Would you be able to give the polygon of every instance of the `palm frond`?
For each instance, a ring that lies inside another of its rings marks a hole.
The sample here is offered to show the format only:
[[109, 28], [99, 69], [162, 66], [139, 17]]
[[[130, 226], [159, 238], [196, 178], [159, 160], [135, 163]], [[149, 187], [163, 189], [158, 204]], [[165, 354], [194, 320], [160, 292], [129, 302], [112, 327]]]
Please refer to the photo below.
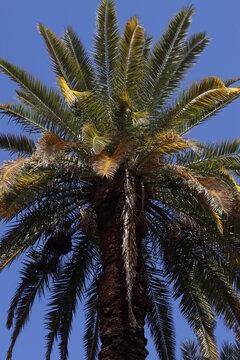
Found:
[[13, 318], [15, 321], [14, 328], [13, 330], [12, 339], [7, 355], [6, 360], [12, 360], [12, 352], [17, 339], [22, 329], [28, 320], [29, 318], [29, 314], [37, 294], [41, 295], [44, 291], [44, 287], [48, 282], [48, 278], [44, 272], [39, 271], [38, 266], [38, 262], [32, 259], [25, 262], [22, 272], [21, 282], [18, 287], [12, 300], [8, 316], [8, 327], [11, 327]]
[[96, 360], [97, 358], [99, 346], [99, 322], [97, 310], [97, 301], [98, 297], [97, 292], [97, 280], [92, 282], [92, 283], [87, 292], [87, 296], [88, 300], [85, 306], [86, 321], [85, 328], [86, 326], [84, 337], [84, 342], [86, 354], [86, 358], [89, 360]]
[[38, 31], [42, 36], [44, 40], [47, 47], [49, 53], [53, 62], [53, 69], [57, 76], [63, 77], [67, 83], [72, 89], [80, 91], [85, 90], [86, 86], [85, 81], [82, 77], [82, 73], [80, 72], [74, 59], [70, 56], [68, 51], [65, 46], [62, 40], [52, 31], [48, 28], [46, 28], [43, 24], [39, 23], [38, 26]]
[[91, 149], [95, 155], [100, 154], [110, 142], [111, 141], [107, 138], [103, 136], [100, 136], [95, 126], [91, 124], [85, 124], [82, 131], [83, 133], [83, 138], [85, 143], [89, 145], [90, 145]]
[[81, 77], [82, 88], [78, 89], [78, 91], [82, 91], [89, 90], [93, 88], [94, 75], [93, 74], [93, 68], [90, 60], [78, 36], [72, 28], [68, 26], [64, 34], [63, 39], [64, 44], [72, 57], [73, 58], [78, 69], [79, 74], [78, 77]]
[[40, 158], [41, 163], [48, 163], [48, 161], [53, 161], [59, 153], [63, 151], [68, 149], [68, 150], [72, 148], [72, 143], [70, 142], [65, 141], [59, 137], [50, 133], [45, 133], [38, 141], [36, 147], [37, 145], [37, 151], [35, 155], [36, 158]]
[[181, 95], [175, 101], [175, 106], [166, 114], [166, 118], [162, 125], [164, 128], [173, 129], [179, 133], [184, 134], [191, 130], [194, 127], [200, 124], [221, 109], [240, 96], [240, 88], [230, 88], [226, 87], [221, 79], [213, 77], [203, 79], [201, 82], [194, 82], [190, 87], [185, 89]]
[[182, 360], [203, 360], [201, 355], [199, 354], [199, 350], [197, 344], [193, 341], [185, 341], [181, 346], [181, 348]]
[[10, 152], [10, 154], [16, 154], [25, 156], [28, 155], [32, 155], [36, 148], [34, 141], [28, 137], [24, 136], [24, 135], [4, 134], [0, 134], [0, 148], [6, 150]]
[[232, 78], [225, 80], [224, 81], [225, 86], [228, 86], [226, 87], [230, 86], [235, 83], [239, 81], [240, 81], [240, 77], [235, 77], [237, 78]]
[[153, 267], [145, 257], [145, 262], [144, 273], [146, 281], [147, 287], [148, 304], [147, 311], [147, 323], [154, 341], [156, 350], [158, 354], [160, 359], [170, 359], [174, 358], [174, 335], [173, 320], [172, 313], [169, 300], [170, 300], [170, 296], [168, 288], [162, 277], [162, 272]]
[[74, 137], [76, 136], [71, 126], [73, 121], [73, 115], [65, 106], [60, 96], [52, 89], [48, 90], [46, 86], [41, 83], [40, 81], [35, 79], [31, 76], [27, 74], [24, 70], [19, 68], [7, 61], [0, 59], [0, 71], [8, 76], [20, 86], [21, 90], [17, 92], [18, 96], [25, 105], [29, 106], [36, 112], [44, 117], [48, 116], [48, 122], [53, 124], [53, 126], [57, 127], [63, 134], [67, 134]]
[[74, 246], [73, 253], [69, 261], [65, 264], [64, 269], [56, 281], [52, 290], [51, 300], [50, 300], [48, 313], [46, 317], [46, 326], [48, 330], [48, 333], [46, 337], [47, 343], [46, 360], [50, 360], [52, 348], [55, 339], [59, 334], [60, 338], [60, 342], [59, 346], [60, 350], [60, 360], [66, 360], [68, 357], [68, 340], [70, 333], [73, 316], [77, 307], [77, 302], [82, 300], [86, 285], [86, 281], [90, 275], [91, 268], [91, 264], [93, 260], [93, 253], [90, 239], [83, 237], [80, 243]]
[[164, 102], [171, 92], [172, 87], [168, 88], [169, 79], [176, 69], [181, 59], [181, 48], [184, 42], [190, 24], [193, 11], [193, 7], [187, 7], [180, 10], [171, 21], [167, 29], [160, 40], [156, 44], [153, 48], [152, 54], [149, 60], [149, 65], [148, 94], [147, 108], [151, 111], [156, 108], [159, 108]]
[[53, 133], [58, 134], [59, 132], [58, 128], [51, 123], [49, 119], [28, 107], [23, 107], [22, 105], [7, 103], [9, 104], [0, 104], [0, 110], [1, 114], [8, 116], [11, 121], [15, 121], [19, 125], [25, 130], [31, 133], [42, 133], [46, 131], [50, 131]]
[[177, 158], [177, 163], [181, 164], [188, 167], [193, 170], [199, 172], [210, 172], [214, 170], [219, 170], [223, 168], [233, 171], [240, 169], [240, 159], [239, 155], [240, 147], [240, 139], [237, 139], [231, 140], [224, 140], [220, 142], [216, 142], [215, 144], [204, 145], [200, 153], [200, 155], [196, 153], [192, 152], [184, 155]]
[[220, 360], [238, 360], [240, 355], [240, 347], [239, 343], [233, 344], [229, 344], [226, 342], [224, 342], [222, 346], [222, 349], [220, 355]]
[[202, 290], [200, 286], [199, 281], [194, 275], [194, 271], [186, 267], [186, 263], [181, 265], [176, 263], [176, 267], [180, 266], [179, 273], [175, 272], [175, 282], [174, 286], [175, 290], [175, 297], [181, 296], [180, 307], [181, 312], [186, 318], [199, 340], [200, 346], [204, 357], [214, 360], [218, 360], [218, 353], [214, 333], [215, 321], [213, 311], [206, 295]]
[[65, 80], [63, 77], [58, 77], [58, 82], [61, 90], [67, 102], [70, 107], [76, 105], [76, 102], [79, 101], [83, 100], [85, 98], [90, 96], [90, 92], [88, 91], [77, 91], [70, 89]]
[[2, 194], [10, 189], [11, 186], [16, 177], [27, 163], [29, 162], [29, 159], [19, 157], [15, 160], [9, 161], [5, 161], [0, 168], [0, 194]]
[[97, 77], [98, 83], [102, 92], [106, 98], [110, 98], [112, 91], [112, 84], [113, 70], [117, 55], [117, 46], [119, 38], [117, 20], [115, 12], [114, 2], [111, 0], [102, 0], [98, 8], [97, 13], [97, 29], [95, 37], [94, 50], [94, 57], [97, 68]]
[[146, 39], [145, 32], [144, 28], [140, 25], [137, 16], [133, 17], [126, 23], [122, 37], [119, 44], [119, 53], [118, 58], [116, 63], [115, 76], [115, 85], [116, 89], [126, 90], [134, 103], [138, 101], [140, 89], [138, 88], [143, 80], [145, 59], [144, 54], [146, 43]]

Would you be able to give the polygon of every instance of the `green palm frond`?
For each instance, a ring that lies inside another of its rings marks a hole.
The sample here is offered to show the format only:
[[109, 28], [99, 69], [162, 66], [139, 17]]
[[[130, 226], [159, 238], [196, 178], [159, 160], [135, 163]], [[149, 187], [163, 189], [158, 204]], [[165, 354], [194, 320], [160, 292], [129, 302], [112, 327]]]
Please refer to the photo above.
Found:
[[46, 273], [39, 271], [38, 265], [39, 257], [37, 262], [35, 255], [33, 261], [33, 256], [25, 263], [21, 273], [21, 281], [16, 291], [11, 303], [8, 316], [8, 327], [10, 328], [12, 325], [12, 321], [15, 320], [14, 328], [12, 335], [12, 339], [7, 355], [6, 360], [12, 360], [12, 352], [17, 339], [22, 329], [28, 320], [30, 312], [37, 294], [42, 295], [44, 292], [44, 288], [48, 283], [48, 278]]
[[201, 82], [194, 82], [190, 87], [185, 89], [182, 94], [178, 96], [175, 101], [175, 106], [171, 107], [170, 111], [166, 113], [165, 118], [162, 124], [160, 119], [160, 124], [163, 128], [172, 129], [183, 135], [189, 131], [194, 127], [200, 124], [212, 116], [218, 111], [240, 96], [240, 88], [227, 88], [221, 79], [214, 77], [204, 78]]
[[89, 360], [96, 360], [97, 358], [99, 346], [99, 320], [97, 312], [97, 301], [98, 297], [97, 292], [97, 280], [92, 282], [92, 283], [87, 292], [87, 296], [88, 300], [85, 306], [86, 322], [85, 327], [84, 342], [86, 354], [86, 358]]
[[94, 56], [95, 62], [97, 66], [97, 78], [101, 91], [107, 99], [111, 96], [112, 90], [113, 70], [117, 55], [117, 47], [119, 38], [117, 21], [114, 4], [112, 0], [103, 0], [100, 4], [97, 11], [97, 29], [95, 37], [94, 52]]
[[71, 136], [76, 137], [76, 135], [71, 127], [74, 120], [72, 112], [68, 111], [61, 98], [54, 90], [50, 89], [50, 90], [38, 80], [34, 79], [32, 76], [28, 75], [25, 71], [2, 59], [0, 59], [0, 71], [4, 73], [8, 76], [20, 86], [21, 90], [17, 92], [18, 96], [25, 105], [29, 106], [38, 113], [44, 117], [48, 116], [48, 121], [53, 123], [60, 131], [62, 136], [65, 132], [66, 133]]
[[70, 87], [75, 90], [82, 91], [86, 89], [85, 79], [82, 74], [79, 70], [78, 64], [70, 55], [69, 57], [69, 52], [66, 48], [62, 40], [58, 38], [56, 34], [48, 28], [46, 28], [43, 24], [39, 23], [38, 26], [38, 30], [42, 36], [44, 40], [47, 47], [49, 53], [53, 62], [53, 68], [57, 76], [62, 76]]
[[222, 270], [218, 265], [210, 260], [206, 264], [207, 271], [206, 278], [202, 280], [208, 297], [212, 304], [215, 308], [217, 314], [223, 317], [224, 322], [227, 327], [234, 330], [237, 338], [240, 340], [240, 318], [239, 314], [240, 304], [239, 298], [237, 292], [232, 288]]
[[203, 51], [209, 43], [210, 39], [208, 38], [207, 37], [205, 32], [200, 32], [189, 37], [183, 45], [182, 48], [182, 55], [177, 66], [174, 71], [170, 76], [171, 81], [166, 85], [170, 87], [172, 81], [172, 89], [176, 89], [177, 87], [178, 82], [182, 79], [186, 72], [186, 71], [190, 69], [191, 67], [196, 61], [198, 57]]
[[73, 29], [69, 26], [68, 26], [64, 34], [63, 39], [64, 44], [72, 57], [74, 60], [78, 69], [79, 74], [78, 77], [81, 76], [83, 87], [82, 89], [77, 89], [78, 91], [85, 90], [89, 90], [93, 88], [94, 75], [93, 74], [93, 68], [90, 60], [78, 36]]
[[231, 140], [224, 140], [220, 142], [216, 142], [215, 144], [207, 144], [203, 146], [199, 154], [195, 152], [190, 152], [183, 155], [179, 155], [177, 158], [177, 163], [188, 167], [192, 170], [205, 173], [224, 168], [232, 171], [239, 170], [240, 164], [240, 158], [239, 154], [240, 150], [240, 139], [237, 139]]
[[[174, 288], [175, 288], [175, 297], [182, 296], [180, 303], [180, 309], [182, 313], [185, 317], [194, 331], [199, 340], [200, 345], [203, 355], [207, 358], [214, 360], [218, 360], [218, 355], [216, 343], [214, 335], [214, 330], [215, 324], [214, 315], [210, 304], [206, 296], [199, 285], [198, 279], [194, 277], [194, 271], [187, 269], [184, 271], [182, 267], [180, 272], [176, 277]], [[183, 264], [179, 266], [187, 266]]]
[[127, 91], [130, 97], [135, 104], [138, 99], [140, 90], [139, 87], [143, 79], [145, 59], [143, 55], [146, 50], [146, 39], [145, 32], [144, 28], [140, 25], [137, 17], [136, 16], [127, 21], [125, 26], [124, 31], [119, 44], [119, 53], [118, 58], [116, 63], [115, 76], [115, 86], [117, 91]]
[[23, 135], [5, 134], [0, 134], [0, 148], [6, 150], [10, 152], [10, 154], [16, 154], [25, 156], [28, 155], [32, 155], [33, 153], [36, 149], [35, 142], [31, 139], [30, 138]]
[[149, 76], [147, 109], [151, 111], [155, 109], [155, 107], [159, 108], [165, 101], [165, 100], [170, 94], [173, 86], [168, 87], [169, 77], [178, 67], [179, 61], [181, 61], [181, 49], [184, 42], [190, 24], [193, 11], [193, 7], [186, 7], [181, 10], [171, 21], [167, 29], [160, 40], [156, 44], [153, 48], [152, 54], [149, 60]]
[[46, 359], [49, 360], [55, 338], [59, 335], [60, 339], [59, 350], [60, 348], [60, 360], [66, 360], [68, 357], [68, 340], [70, 333], [73, 316], [76, 310], [78, 301], [82, 301], [83, 296], [86, 289], [86, 283], [91, 271], [91, 265], [94, 259], [94, 254], [91, 248], [93, 247], [89, 239], [85, 237], [82, 237], [81, 242], [74, 246], [73, 253], [69, 261], [65, 264], [63, 272], [59, 276], [54, 285], [49, 305], [49, 309], [46, 318], [46, 326], [48, 330], [48, 333], [46, 337], [47, 341]]
[[170, 300], [170, 296], [168, 288], [165, 282], [162, 277], [162, 272], [152, 267], [150, 263], [145, 259], [146, 265], [145, 263], [144, 273], [146, 281], [147, 287], [148, 304], [147, 313], [147, 323], [154, 341], [156, 350], [160, 359], [170, 359], [174, 358], [174, 333], [172, 313], [169, 301]]
[[20, 105], [8, 103], [9, 104], [0, 104], [0, 113], [8, 116], [11, 121], [15, 121], [19, 125], [25, 130], [31, 133], [42, 133], [46, 131], [50, 131], [53, 133], [58, 134], [59, 132], [58, 128], [51, 123], [49, 119], [32, 110], [31, 108]]

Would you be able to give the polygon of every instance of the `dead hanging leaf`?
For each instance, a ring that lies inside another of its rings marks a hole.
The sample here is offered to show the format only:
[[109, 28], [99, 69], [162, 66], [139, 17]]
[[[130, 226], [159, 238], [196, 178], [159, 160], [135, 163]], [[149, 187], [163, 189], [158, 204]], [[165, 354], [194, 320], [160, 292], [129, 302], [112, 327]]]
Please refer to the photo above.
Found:
[[88, 98], [90, 96], [90, 92], [89, 91], [85, 91], [81, 92], [70, 89], [65, 80], [63, 77], [58, 77], [58, 82], [62, 92], [69, 106], [72, 106], [79, 100]]
[[98, 176], [105, 177], [112, 180], [116, 172], [119, 168], [122, 163], [126, 153], [129, 147], [125, 144], [119, 144], [112, 156], [108, 155], [107, 153], [103, 152], [96, 156], [93, 165], [93, 170], [95, 171]]
[[214, 177], [207, 177], [203, 178], [198, 178], [198, 180], [207, 190], [211, 192], [211, 193], [216, 199], [219, 203], [223, 210], [226, 214], [230, 214], [232, 210], [234, 198], [232, 193], [225, 183], [219, 179], [218, 179]]
[[49, 133], [45, 133], [40, 139], [37, 144], [37, 150], [35, 154], [33, 155], [41, 155], [43, 161], [52, 160], [55, 158], [55, 157], [59, 152], [71, 147], [71, 143], [66, 141], [65, 141], [56, 135]]

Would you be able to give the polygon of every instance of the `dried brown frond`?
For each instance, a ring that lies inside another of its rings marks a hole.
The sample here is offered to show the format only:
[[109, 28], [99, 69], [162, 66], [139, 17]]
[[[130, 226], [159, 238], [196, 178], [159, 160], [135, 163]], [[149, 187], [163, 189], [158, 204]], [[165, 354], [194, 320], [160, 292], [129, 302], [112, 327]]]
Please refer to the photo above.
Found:
[[124, 159], [126, 153], [129, 147], [125, 144], [120, 143], [111, 157], [107, 153], [103, 152], [96, 156], [93, 164], [93, 168], [97, 175], [103, 177], [110, 178], [108, 179], [113, 179], [114, 175], [121, 165]]
[[71, 147], [71, 142], [69, 142], [65, 141], [56, 135], [55, 135], [51, 133], [45, 133], [40, 139], [37, 143], [37, 150], [34, 155], [38, 157], [40, 155], [42, 161], [46, 161], [53, 160], [59, 152], [63, 151]]
[[232, 192], [230, 190], [224, 182], [220, 180], [215, 177], [207, 177], [203, 178], [198, 178], [198, 181], [206, 188], [211, 192], [214, 197], [218, 200], [220, 205], [223, 209], [223, 211], [227, 214], [231, 213], [233, 204], [233, 200], [234, 200]]

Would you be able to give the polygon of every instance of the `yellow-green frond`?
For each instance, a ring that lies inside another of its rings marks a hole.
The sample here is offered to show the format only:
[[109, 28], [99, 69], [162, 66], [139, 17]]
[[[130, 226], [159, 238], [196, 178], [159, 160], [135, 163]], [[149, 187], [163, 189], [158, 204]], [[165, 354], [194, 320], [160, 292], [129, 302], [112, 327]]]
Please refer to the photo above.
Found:
[[103, 136], [100, 136], [95, 126], [91, 124], [86, 124], [83, 128], [83, 138], [86, 143], [91, 146], [92, 150], [95, 153], [93, 154], [97, 154], [101, 153], [110, 142], [110, 139], [107, 138]]
[[69, 106], [73, 106], [78, 100], [81, 100], [86, 98], [90, 96], [90, 92], [89, 91], [85, 91], [81, 92], [70, 89], [66, 81], [63, 77], [58, 77], [58, 82], [61, 90], [63, 94], [66, 99]]

